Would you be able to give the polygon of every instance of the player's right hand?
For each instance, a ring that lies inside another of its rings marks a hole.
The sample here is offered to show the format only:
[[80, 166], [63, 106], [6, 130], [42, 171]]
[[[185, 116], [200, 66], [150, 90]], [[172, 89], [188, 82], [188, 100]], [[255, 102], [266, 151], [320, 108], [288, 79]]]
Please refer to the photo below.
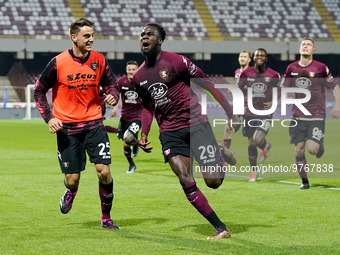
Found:
[[56, 118], [51, 118], [48, 123], [49, 127], [49, 129], [50, 133], [54, 134], [55, 133], [58, 131], [63, 129], [63, 125], [62, 121]]
[[117, 113], [118, 112], [114, 110], [110, 113], [110, 117], [115, 117]]
[[141, 139], [139, 141], [139, 146], [144, 152], [149, 153], [150, 153], [153, 148], [153, 146], [148, 147], [147, 145], [148, 145], [152, 142], [148, 142], [147, 139], [147, 135], [144, 133], [141, 134]]

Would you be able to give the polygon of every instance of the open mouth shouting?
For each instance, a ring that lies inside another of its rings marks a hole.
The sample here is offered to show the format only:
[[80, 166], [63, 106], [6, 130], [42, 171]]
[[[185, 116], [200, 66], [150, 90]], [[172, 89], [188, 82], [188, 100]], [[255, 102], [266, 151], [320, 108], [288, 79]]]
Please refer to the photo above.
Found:
[[149, 49], [150, 48], [150, 44], [147, 42], [142, 42], [142, 50], [145, 51]]

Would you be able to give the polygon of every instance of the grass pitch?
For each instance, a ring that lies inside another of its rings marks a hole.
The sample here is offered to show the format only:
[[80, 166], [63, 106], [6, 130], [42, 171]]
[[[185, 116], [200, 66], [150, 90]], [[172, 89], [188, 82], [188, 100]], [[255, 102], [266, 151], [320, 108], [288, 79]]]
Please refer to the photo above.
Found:
[[[60, 214], [59, 201], [65, 190], [57, 159], [55, 135], [50, 134], [47, 125], [41, 120], [0, 120], [0, 178], [1, 182], [0, 195], [1, 214], [0, 219], [0, 254], [254, 254], [339, 254], [340, 178], [311, 178], [310, 182], [313, 186], [308, 190], [298, 191], [300, 181], [298, 176], [275, 178], [264, 177], [255, 183], [248, 183], [246, 178], [226, 178], [222, 186], [216, 190], [208, 189], [201, 178], [196, 178], [198, 185], [217, 214], [231, 230], [232, 235], [231, 239], [215, 240], [205, 240], [214, 233], [214, 229], [188, 202], [175, 176], [168, 165], [163, 163], [158, 135], [157, 125], [153, 125], [149, 138], [154, 148], [153, 153], [147, 154], [142, 151], [135, 160], [138, 170], [133, 174], [126, 174], [128, 165], [123, 153], [122, 144], [114, 134], [110, 135], [113, 162], [111, 168], [114, 180], [114, 189], [115, 197], [111, 216], [115, 223], [120, 226], [122, 230], [107, 230], [100, 227], [100, 205], [98, 191], [98, 182], [93, 165], [88, 162], [86, 171], [82, 174], [80, 186], [71, 211], [66, 215]], [[268, 134], [268, 139], [273, 145], [270, 156], [263, 165], [288, 165], [294, 163], [294, 146], [289, 144], [288, 130], [276, 125]], [[338, 120], [326, 120], [325, 154], [320, 160], [307, 154], [308, 163], [333, 164], [335, 173], [340, 171]], [[248, 165], [247, 140], [241, 133], [233, 134], [232, 146], [238, 157], [237, 167]], [[106, 125], [118, 126], [118, 119], [105, 120]], [[222, 138], [221, 130], [215, 130], [218, 137]]]

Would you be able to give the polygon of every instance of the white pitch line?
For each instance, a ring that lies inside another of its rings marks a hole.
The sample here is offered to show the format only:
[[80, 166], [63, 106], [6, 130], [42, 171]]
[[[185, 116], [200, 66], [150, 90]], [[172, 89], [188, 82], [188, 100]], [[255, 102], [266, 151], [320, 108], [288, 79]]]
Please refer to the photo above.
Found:
[[[270, 180], [271, 182], [275, 182], [288, 184], [301, 185], [301, 183], [295, 182], [283, 181], [279, 180], [275, 180], [264, 178], [257, 178], [259, 179], [266, 180]], [[340, 190], [340, 188], [334, 187], [330, 187], [319, 185], [309, 185], [312, 187], [328, 189], [333, 190]], [[240, 178], [248, 178], [247, 176], [235, 175], [230, 174], [226, 174], [226, 176]]]

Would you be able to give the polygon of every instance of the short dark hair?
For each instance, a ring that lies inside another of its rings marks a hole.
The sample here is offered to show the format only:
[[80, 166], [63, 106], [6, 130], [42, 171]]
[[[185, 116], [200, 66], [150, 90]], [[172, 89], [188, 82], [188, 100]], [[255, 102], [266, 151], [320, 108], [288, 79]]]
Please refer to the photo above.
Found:
[[82, 18], [84, 17], [80, 18], [74, 19], [69, 27], [69, 33], [70, 35], [75, 34], [77, 34], [80, 30], [81, 27], [86, 26], [92, 27], [94, 26], [94, 22], [86, 18]]
[[157, 23], [148, 23], [144, 26], [146, 27], [147, 26], [152, 26], [156, 28], [157, 28], [159, 34], [162, 40], [163, 41], [164, 41], [166, 37], [166, 32], [165, 30], [162, 26]]
[[[255, 52], [260, 50], [265, 52], [266, 58], [267, 56], [267, 51], [263, 48], [259, 48], [255, 50]], [[255, 53], [254, 54], [255, 56]]]
[[131, 60], [127, 62], [126, 65], [126, 66], [129, 65], [134, 65], [139, 66], [138, 62], [133, 60]]

